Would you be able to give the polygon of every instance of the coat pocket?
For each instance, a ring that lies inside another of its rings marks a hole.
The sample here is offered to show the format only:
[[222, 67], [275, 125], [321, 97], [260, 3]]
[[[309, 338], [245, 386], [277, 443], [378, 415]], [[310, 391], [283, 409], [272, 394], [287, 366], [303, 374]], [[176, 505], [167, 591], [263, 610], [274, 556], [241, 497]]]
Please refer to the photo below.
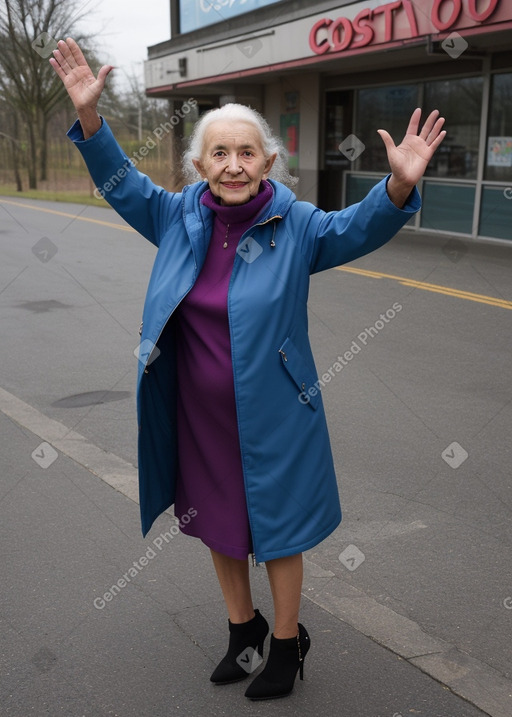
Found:
[[316, 410], [320, 402], [320, 390], [316, 384], [317, 380], [315, 372], [308, 364], [290, 338], [287, 338], [280, 348], [279, 353], [281, 357], [281, 361], [288, 374], [298, 389], [297, 399], [301, 404], [310, 406]]

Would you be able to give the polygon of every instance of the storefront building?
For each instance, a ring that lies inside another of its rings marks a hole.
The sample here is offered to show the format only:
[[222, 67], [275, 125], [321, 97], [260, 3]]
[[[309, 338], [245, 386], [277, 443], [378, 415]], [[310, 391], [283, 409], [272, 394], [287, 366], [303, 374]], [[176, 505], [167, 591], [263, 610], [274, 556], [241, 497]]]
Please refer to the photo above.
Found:
[[368, 0], [364, 2], [285, 0], [171, 0], [171, 40], [149, 48], [145, 71], [146, 92], [149, 96], [170, 98], [177, 107], [194, 97], [197, 113], [233, 100], [247, 104], [261, 111], [289, 149], [291, 171], [299, 176], [298, 196], [330, 211], [358, 200], [387, 172], [386, 153], [376, 129], [386, 128], [399, 143], [413, 109], [420, 105], [426, 113], [437, 107], [446, 118], [448, 134], [422, 181], [423, 209], [411, 222], [411, 229], [469, 237], [512, 241], [512, 0]]

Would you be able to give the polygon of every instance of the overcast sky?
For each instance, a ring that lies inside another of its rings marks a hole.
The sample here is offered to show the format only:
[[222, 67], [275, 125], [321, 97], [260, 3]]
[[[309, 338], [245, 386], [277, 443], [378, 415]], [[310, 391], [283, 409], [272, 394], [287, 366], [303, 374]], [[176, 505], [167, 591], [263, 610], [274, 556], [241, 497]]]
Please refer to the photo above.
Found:
[[[80, 24], [83, 29], [97, 37], [96, 45], [99, 49], [99, 59], [105, 64], [111, 64], [119, 68], [116, 73], [116, 83], [121, 81], [124, 70], [142, 75], [142, 61], [147, 58], [147, 46], [170, 39], [170, 0], [84, 0], [76, 6], [87, 14]], [[88, 8], [93, 8], [88, 15]]]

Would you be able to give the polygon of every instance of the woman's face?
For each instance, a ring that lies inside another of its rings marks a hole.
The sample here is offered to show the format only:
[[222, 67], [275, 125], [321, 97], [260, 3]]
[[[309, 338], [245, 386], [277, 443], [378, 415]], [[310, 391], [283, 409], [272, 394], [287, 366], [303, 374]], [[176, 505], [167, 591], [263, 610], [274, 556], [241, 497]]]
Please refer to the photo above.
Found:
[[259, 131], [252, 123], [241, 121], [216, 120], [205, 131], [201, 160], [194, 160], [194, 165], [199, 173], [208, 181], [211, 192], [218, 197], [222, 205], [239, 205], [245, 203], [258, 194], [260, 182], [267, 178], [276, 156], [265, 157]]

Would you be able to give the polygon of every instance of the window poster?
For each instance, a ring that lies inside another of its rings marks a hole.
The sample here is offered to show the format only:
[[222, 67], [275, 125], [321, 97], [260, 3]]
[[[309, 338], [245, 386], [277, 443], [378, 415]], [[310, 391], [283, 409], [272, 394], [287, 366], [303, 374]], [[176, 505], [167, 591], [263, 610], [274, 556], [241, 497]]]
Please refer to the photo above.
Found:
[[512, 137], [495, 136], [488, 139], [487, 165], [497, 167], [512, 167]]
[[280, 135], [289, 156], [289, 169], [298, 169], [299, 165], [299, 125], [300, 113], [290, 112], [288, 113], [281, 114], [280, 121]]

